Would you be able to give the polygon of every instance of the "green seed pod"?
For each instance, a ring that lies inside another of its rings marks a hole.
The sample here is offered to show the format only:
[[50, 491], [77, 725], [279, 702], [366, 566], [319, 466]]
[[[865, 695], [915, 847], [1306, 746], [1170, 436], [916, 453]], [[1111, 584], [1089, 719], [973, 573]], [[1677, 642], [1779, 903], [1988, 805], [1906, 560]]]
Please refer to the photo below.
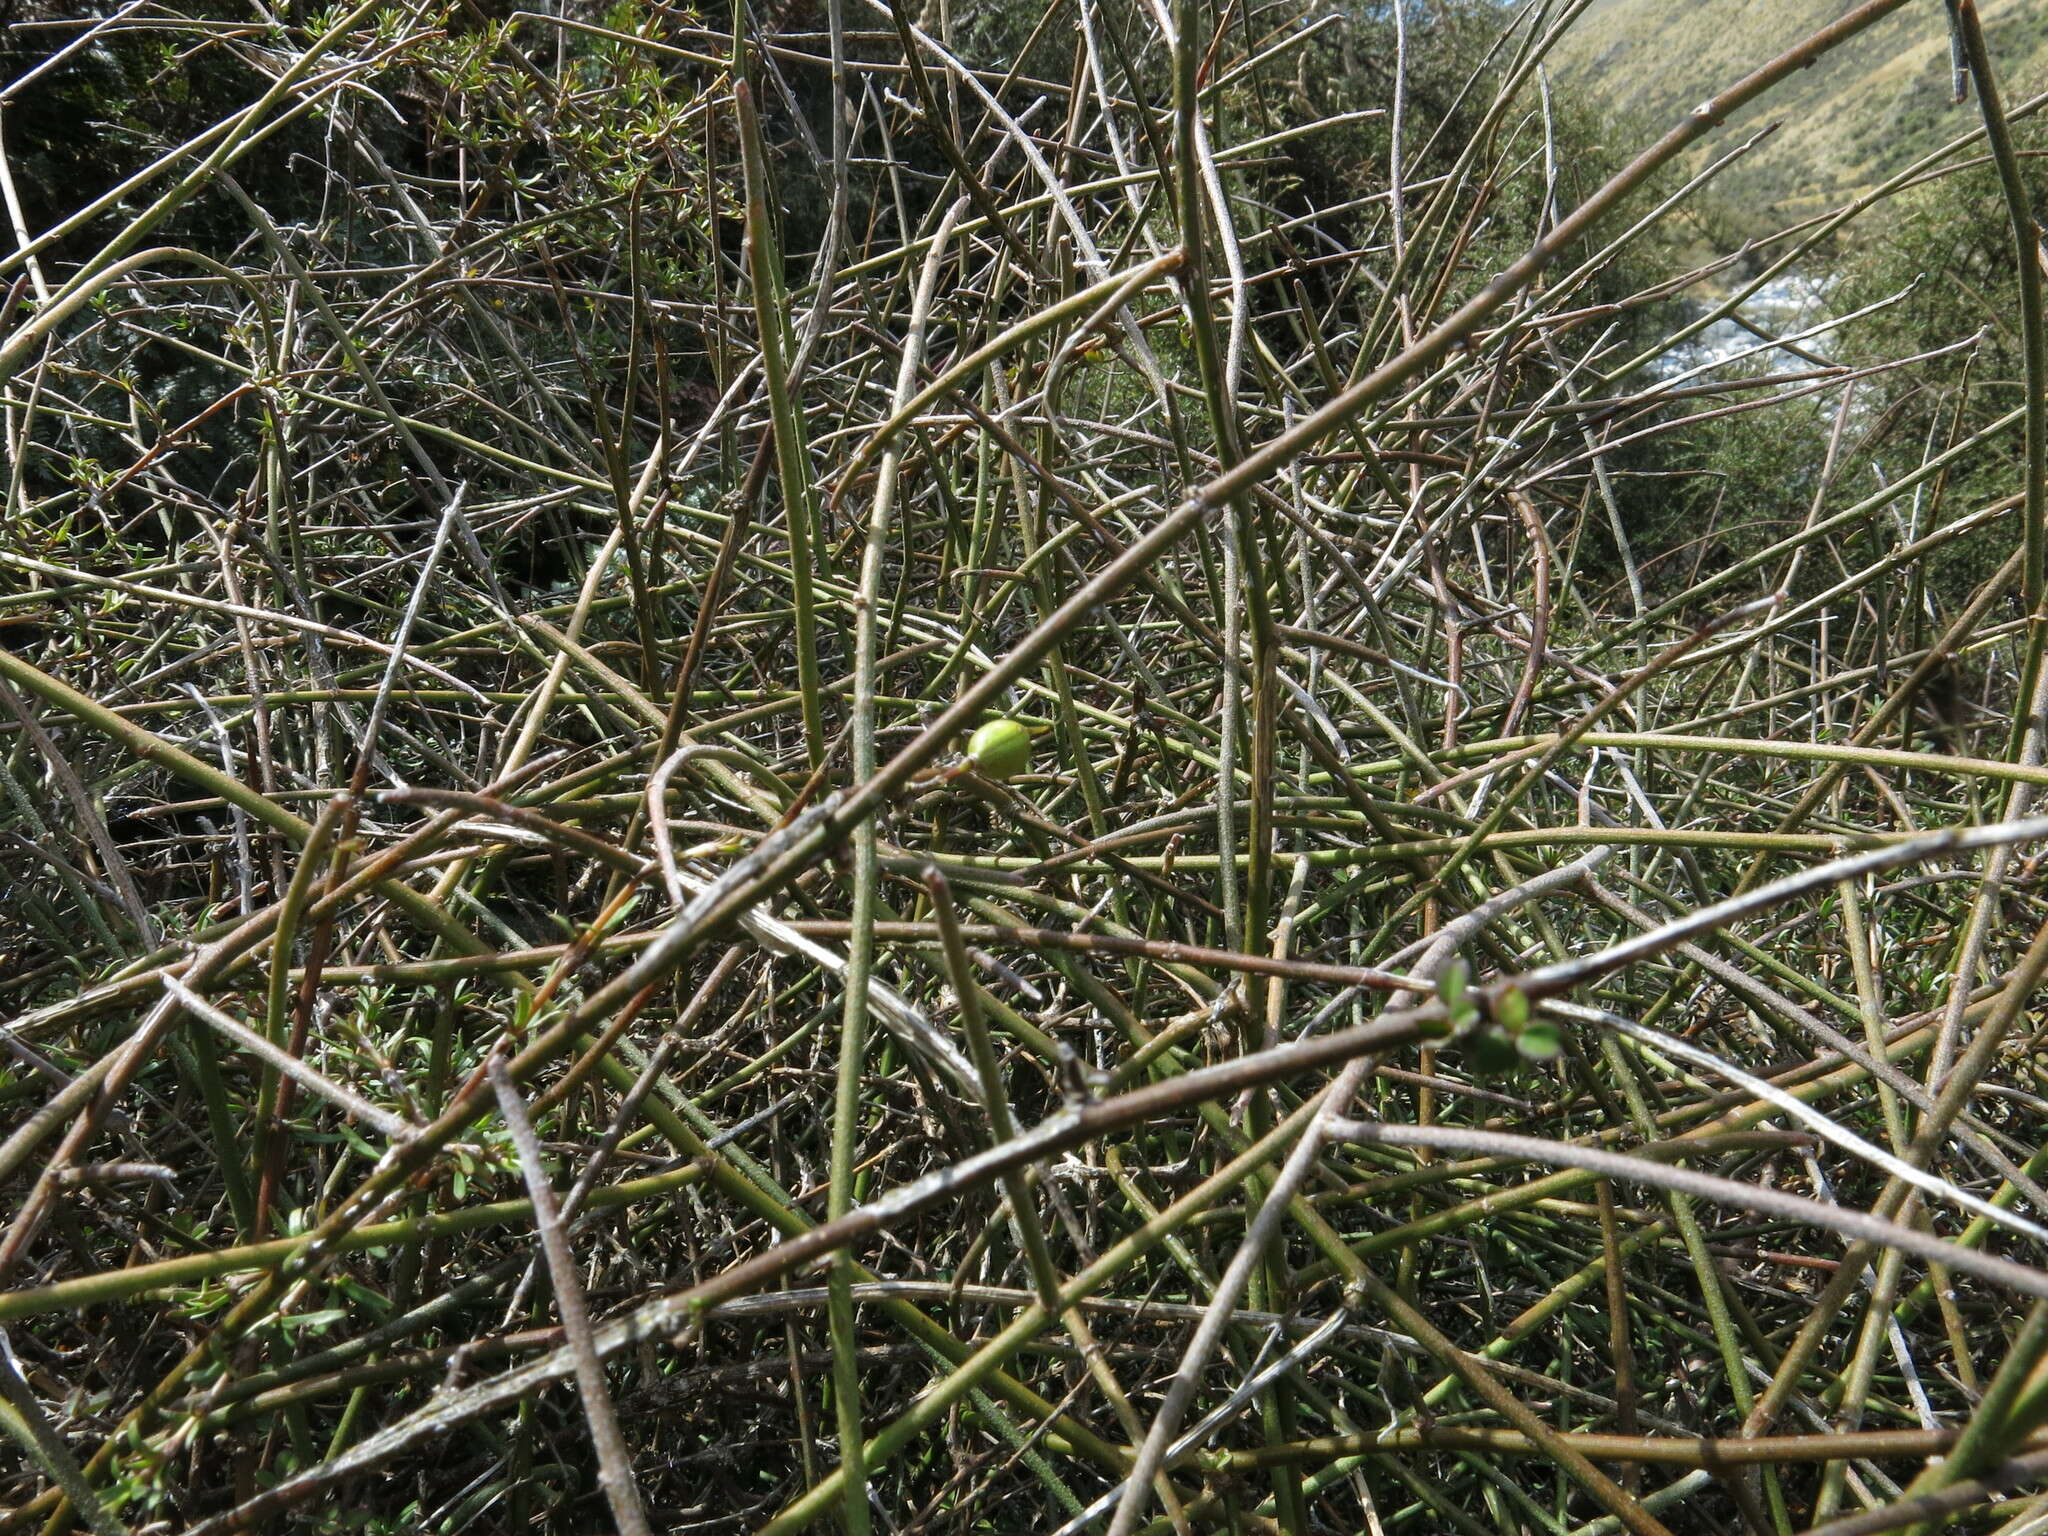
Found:
[[1032, 754], [1032, 739], [1028, 728], [1013, 719], [999, 718], [985, 723], [974, 732], [968, 743], [966, 755], [977, 771], [991, 779], [1006, 781], [1017, 777], [1029, 768]]

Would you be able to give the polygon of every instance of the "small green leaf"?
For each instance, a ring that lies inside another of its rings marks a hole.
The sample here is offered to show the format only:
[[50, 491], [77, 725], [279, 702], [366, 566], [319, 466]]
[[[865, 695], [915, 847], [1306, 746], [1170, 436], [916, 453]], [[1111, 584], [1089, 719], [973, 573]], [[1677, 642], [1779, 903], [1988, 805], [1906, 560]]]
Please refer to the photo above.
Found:
[[1470, 980], [1470, 969], [1468, 963], [1460, 956], [1451, 960], [1439, 976], [1437, 984], [1438, 995], [1448, 1005], [1455, 1006], [1467, 991]]
[[1478, 1074], [1488, 1076], [1502, 1076], [1514, 1073], [1521, 1066], [1521, 1057], [1514, 1041], [1503, 1032], [1496, 1029], [1487, 1029], [1470, 1036], [1468, 1043], [1472, 1067]]
[[350, 1314], [346, 1308], [331, 1308], [300, 1314], [287, 1314], [277, 1319], [277, 1325], [285, 1332], [304, 1331], [318, 1331], [347, 1318]]
[[1523, 1057], [1533, 1061], [1544, 1061], [1556, 1058], [1563, 1049], [1561, 1033], [1555, 1023], [1544, 1018], [1529, 1023], [1514, 1036], [1515, 1047]]
[[1511, 1032], [1520, 1032], [1528, 1023], [1531, 1011], [1529, 1000], [1521, 989], [1511, 984], [1502, 987], [1493, 1002], [1493, 1017]]

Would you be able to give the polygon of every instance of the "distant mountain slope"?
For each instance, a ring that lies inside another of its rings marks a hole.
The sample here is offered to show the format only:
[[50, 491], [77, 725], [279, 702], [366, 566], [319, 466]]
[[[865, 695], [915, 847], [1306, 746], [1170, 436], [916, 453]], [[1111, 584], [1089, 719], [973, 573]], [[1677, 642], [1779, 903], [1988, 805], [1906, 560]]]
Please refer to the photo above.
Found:
[[[1709, 141], [1716, 153], [1768, 122], [1782, 122], [1780, 130], [1725, 176], [1723, 190], [1758, 214], [1793, 212], [1873, 182], [1977, 123], [1975, 104], [1952, 105], [1947, 22], [1940, 0], [1917, 0], [1781, 85]], [[1590, 92], [1599, 105], [1666, 126], [1672, 118], [1850, 9], [1847, 0], [1597, 0], [1562, 43], [1556, 62], [1564, 80]], [[1980, 11], [2008, 106], [2048, 88], [2048, 4], [2041, 0], [1980, 0]]]

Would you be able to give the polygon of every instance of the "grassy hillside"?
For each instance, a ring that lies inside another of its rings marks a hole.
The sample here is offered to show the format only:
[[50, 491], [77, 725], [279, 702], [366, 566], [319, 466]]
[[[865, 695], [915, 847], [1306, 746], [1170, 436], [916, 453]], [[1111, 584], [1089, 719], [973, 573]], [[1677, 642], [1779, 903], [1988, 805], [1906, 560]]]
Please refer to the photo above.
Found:
[[[1790, 213], [1871, 183], [1976, 124], [1975, 105], [1952, 103], [1947, 29], [1942, 7], [1931, 2], [1902, 9], [1783, 85], [1718, 132], [1698, 154], [1721, 153], [1766, 123], [1780, 123], [1779, 130], [1725, 175], [1723, 185], [1734, 201], [1758, 213]], [[1664, 124], [1699, 98], [1701, 80], [1728, 81], [1796, 43], [1846, 9], [1840, 0], [1597, 0], [1562, 43], [1557, 61], [1565, 80], [1621, 114]], [[2009, 106], [2048, 88], [2048, 9], [2031, 0], [1982, 0], [1980, 9]]]

